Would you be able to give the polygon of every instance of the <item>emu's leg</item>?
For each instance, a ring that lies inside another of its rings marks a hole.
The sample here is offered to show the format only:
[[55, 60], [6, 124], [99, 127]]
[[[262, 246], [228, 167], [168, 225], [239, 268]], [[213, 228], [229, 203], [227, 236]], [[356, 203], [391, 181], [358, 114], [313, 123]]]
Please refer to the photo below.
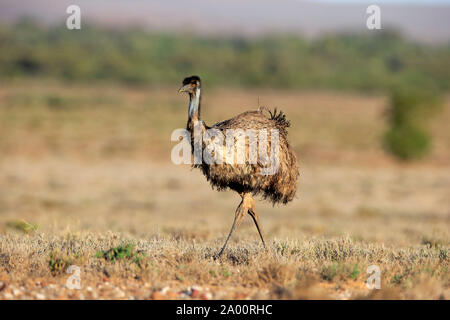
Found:
[[228, 242], [231, 237], [232, 233], [234, 232], [235, 228], [239, 226], [248, 210], [248, 209], [245, 205], [244, 200], [244, 196], [243, 199], [239, 205], [236, 210], [234, 221], [231, 228], [230, 232], [222, 248], [215, 258], [216, 258], [220, 257], [225, 249]]
[[259, 234], [262, 242], [265, 249], [267, 249], [264, 239], [263, 234], [262, 228], [261, 228], [258, 216], [256, 212], [254, 204], [252, 202], [252, 206], [249, 208], [248, 212], [253, 219]]

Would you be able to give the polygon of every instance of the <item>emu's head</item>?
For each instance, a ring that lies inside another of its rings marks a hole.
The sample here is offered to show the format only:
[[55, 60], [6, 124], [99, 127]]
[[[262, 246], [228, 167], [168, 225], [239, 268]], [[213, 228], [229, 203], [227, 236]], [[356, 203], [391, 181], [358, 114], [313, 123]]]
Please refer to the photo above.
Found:
[[187, 77], [183, 80], [182, 85], [179, 89], [178, 91], [179, 93], [186, 92], [190, 94], [194, 94], [194, 96], [197, 92], [197, 89], [200, 89], [201, 85], [201, 81], [199, 77], [195, 75], [189, 77]]

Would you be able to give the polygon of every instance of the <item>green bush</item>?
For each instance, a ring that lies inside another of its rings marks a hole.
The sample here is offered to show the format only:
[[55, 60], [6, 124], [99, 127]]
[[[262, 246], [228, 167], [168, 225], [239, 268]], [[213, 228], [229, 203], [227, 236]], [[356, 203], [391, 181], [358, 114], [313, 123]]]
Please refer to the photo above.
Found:
[[429, 134], [422, 129], [411, 125], [395, 125], [390, 128], [385, 135], [386, 147], [394, 156], [403, 160], [406, 160], [423, 157], [429, 151], [430, 145], [430, 140]]
[[427, 90], [419, 88], [396, 89], [391, 92], [390, 106], [388, 110], [389, 122], [389, 128], [384, 136], [384, 143], [387, 150], [396, 157], [402, 160], [410, 160], [419, 158], [424, 156], [429, 152], [431, 144], [431, 138], [429, 133], [425, 128], [426, 122], [438, 109], [441, 105], [438, 93], [432, 90]]

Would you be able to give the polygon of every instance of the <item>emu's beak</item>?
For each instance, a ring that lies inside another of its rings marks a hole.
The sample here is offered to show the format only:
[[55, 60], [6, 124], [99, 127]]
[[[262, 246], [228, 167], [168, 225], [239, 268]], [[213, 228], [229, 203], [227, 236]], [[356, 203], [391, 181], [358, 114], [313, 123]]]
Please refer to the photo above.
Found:
[[181, 86], [178, 90], [178, 93], [186, 92], [189, 90], [187, 90], [189, 85], [183, 85], [185, 86]]

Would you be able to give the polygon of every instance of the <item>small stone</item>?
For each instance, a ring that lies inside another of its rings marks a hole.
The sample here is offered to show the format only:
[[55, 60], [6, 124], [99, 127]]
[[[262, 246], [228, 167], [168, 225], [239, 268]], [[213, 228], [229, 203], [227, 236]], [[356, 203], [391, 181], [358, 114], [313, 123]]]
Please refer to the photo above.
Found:
[[4, 298], [9, 300], [14, 298], [12, 294], [8, 292], [7, 291], [4, 295]]
[[156, 300], [163, 300], [164, 298], [164, 296], [160, 293], [158, 291], [154, 291], [151, 296], [151, 299]]
[[205, 293], [200, 296], [200, 299], [204, 300], [208, 300], [212, 299], [212, 294], [209, 292]]
[[195, 299], [199, 297], [199, 291], [196, 289], [192, 289], [191, 292], [191, 296], [194, 300]]
[[44, 300], [45, 298], [46, 297], [42, 294], [38, 293], [36, 294], [36, 298], [40, 300]]
[[165, 287], [163, 287], [160, 291], [161, 294], [166, 295], [170, 288], [167, 286]]
[[237, 300], [242, 300], [246, 298], [246, 295], [243, 293], [236, 293], [234, 298]]
[[188, 296], [192, 295], [191, 294], [191, 293], [190, 289], [186, 289], [188, 290], [181, 291], [179, 292], [180, 296], [182, 294]]
[[118, 298], [122, 298], [125, 297], [125, 293], [121, 290], [118, 288], [116, 288], [116, 295]]

